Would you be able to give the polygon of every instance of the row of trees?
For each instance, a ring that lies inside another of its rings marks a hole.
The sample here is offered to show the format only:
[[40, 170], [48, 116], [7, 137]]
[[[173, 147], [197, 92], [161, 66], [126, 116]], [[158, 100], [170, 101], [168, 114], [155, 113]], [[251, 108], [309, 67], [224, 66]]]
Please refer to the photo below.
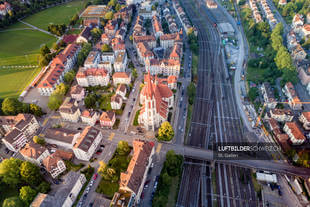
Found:
[[176, 153], [172, 150], [171, 150], [167, 152], [166, 157], [163, 168], [160, 175], [157, 190], [156, 190], [152, 205], [154, 207], [159, 207], [166, 206], [167, 203], [171, 185], [172, 183], [172, 178], [178, 176], [179, 176], [179, 180], [182, 172], [183, 157], [180, 155], [174, 154]]
[[78, 55], [77, 62], [78, 66], [82, 66], [83, 65], [86, 58], [91, 50], [92, 47], [90, 43], [83, 43], [82, 49], [81, 50]]
[[282, 35], [283, 31], [283, 27], [282, 23], [278, 23], [271, 33], [271, 44], [273, 49], [276, 53], [274, 60], [276, 64], [277, 68], [283, 72], [283, 81], [286, 82], [290, 81], [295, 84], [297, 81], [297, 73], [291, 57], [290, 54], [286, 48], [283, 44], [283, 40]]
[[289, 2], [285, 5], [280, 5], [278, 4], [279, 0], [273, 0], [278, 9], [284, 18], [290, 22], [291, 22], [295, 14], [299, 13], [305, 16], [310, 12], [310, 1], [306, 0], [301, 0], [291, 1]]
[[67, 28], [65, 24], [49, 24], [48, 27], [48, 31], [52, 33], [53, 34], [58, 35], [56, 36], [61, 36], [65, 33], [66, 29]]
[[[0, 185], [2, 186], [6, 185], [9, 188], [18, 188], [20, 192], [18, 196], [8, 198], [4, 201], [3, 206], [29, 206], [32, 201], [35, 197], [38, 192], [47, 193], [50, 189], [50, 184], [44, 181], [40, 172], [39, 167], [34, 164], [27, 161], [23, 161], [13, 158], [3, 160], [0, 164]], [[7, 189], [1, 188], [2, 193]]]
[[2, 103], [2, 108], [1, 106], [2, 112], [6, 115], [16, 115], [19, 113], [30, 113], [36, 116], [40, 116], [39, 117], [43, 115], [42, 109], [38, 106], [36, 104], [32, 104], [24, 103], [20, 102], [17, 98], [5, 98], [3, 102]]

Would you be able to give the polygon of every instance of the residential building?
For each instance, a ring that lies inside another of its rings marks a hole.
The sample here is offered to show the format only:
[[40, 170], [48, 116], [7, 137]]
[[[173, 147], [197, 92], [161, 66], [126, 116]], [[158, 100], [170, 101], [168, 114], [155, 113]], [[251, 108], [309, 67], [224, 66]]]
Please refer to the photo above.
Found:
[[77, 123], [81, 114], [80, 110], [78, 107], [77, 101], [69, 97], [66, 97], [62, 105], [60, 106], [59, 111], [62, 118], [63, 119], [67, 121], [73, 122]]
[[125, 41], [120, 39], [121, 38], [113, 38], [111, 43], [113, 51], [114, 51], [115, 57], [116, 59], [117, 54], [120, 53], [126, 53], [126, 50]]
[[77, 101], [82, 101], [84, 99], [85, 95], [85, 90], [82, 86], [78, 85], [75, 85], [71, 87], [70, 92], [71, 98], [75, 99]]
[[291, 120], [295, 117], [294, 116], [291, 110], [285, 109], [275, 109], [277, 108], [270, 110], [270, 114], [271, 118], [272, 118], [280, 122], [286, 122], [293, 121]]
[[173, 93], [166, 84], [164, 84], [156, 77], [151, 77], [149, 72], [144, 78], [145, 85], [142, 89], [140, 95], [140, 103], [142, 106], [138, 120], [141, 125], [142, 123], [147, 130], [154, 130], [159, 127], [161, 123], [167, 120], [168, 116], [169, 108], [173, 107], [174, 102], [174, 98]]
[[2, 137], [2, 141], [9, 150], [16, 152], [18, 152], [28, 141], [27, 137], [19, 130], [19, 129], [15, 128], [14, 129], [7, 133], [3, 139]]
[[28, 143], [19, 151], [20, 153], [24, 158], [24, 159], [37, 165], [40, 165], [44, 159], [50, 155], [50, 153], [47, 148], [46, 148], [39, 144], [37, 144], [32, 141], [31, 141]]
[[273, 131], [281, 129], [280, 128], [279, 124], [278, 123], [275, 119], [272, 118], [268, 120], [270, 130]]
[[111, 107], [113, 110], [117, 110], [121, 109], [123, 103], [123, 99], [122, 98], [119, 94], [116, 94], [112, 96], [111, 99]]
[[268, 108], [270, 108], [274, 109], [276, 107], [277, 103], [270, 85], [268, 82], [264, 82], [266, 83], [263, 83], [261, 89], [264, 100], [265, 103]]
[[77, 159], [79, 159], [85, 161], [89, 161], [92, 156], [95, 152], [103, 137], [101, 131], [91, 126], [87, 126], [83, 131], [80, 136], [77, 140], [73, 148], [73, 151]]
[[85, 27], [81, 32], [77, 38], [76, 41], [78, 43], [88, 43], [89, 40], [90, 42], [91, 38], [91, 28], [89, 27]]
[[284, 94], [288, 97], [289, 106], [294, 110], [301, 110], [302, 108], [302, 104], [296, 92], [292, 83], [291, 82], [287, 82], [289, 83], [286, 83], [284, 88], [283, 89]]
[[294, 60], [300, 61], [305, 59], [307, 55], [307, 54], [303, 48], [302, 48], [300, 44], [297, 44], [295, 48], [295, 49], [292, 50], [291, 55]]
[[115, 60], [114, 52], [102, 52], [101, 60], [104, 62], [107, 61], [112, 63], [113, 65]]
[[133, 154], [131, 160], [129, 164], [126, 172], [122, 172], [120, 176], [120, 190], [122, 190], [130, 192], [134, 194], [135, 194], [135, 200], [136, 204], [140, 202], [140, 198], [143, 190], [147, 175], [147, 174], [152, 162], [152, 158], [154, 154], [154, 144], [155, 143], [142, 140], [134, 140], [133, 143]]
[[217, 7], [217, 3], [215, 1], [211, 0], [206, 0], [206, 4], [208, 8], [212, 9], [216, 9]]
[[118, 85], [118, 86], [116, 90], [116, 94], [120, 95], [122, 98], [122, 99], [126, 100], [127, 99], [126, 95], [127, 91], [127, 89], [126, 85], [122, 84]]
[[115, 113], [112, 111], [108, 111], [106, 112], [102, 112], [101, 116], [100, 117], [100, 123], [101, 127], [105, 127], [112, 128], [116, 120]]
[[284, 130], [288, 136], [292, 144], [297, 145], [299, 145], [303, 143], [306, 139], [303, 133], [297, 125], [296, 122], [286, 122], [283, 128], [283, 132]]
[[78, 54], [81, 48], [78, 44], [69, 44], [66, 48], [53, 59], [49, 65], [47, 70], [46, 71], [42, 76], [41, 80], [37, 87], [39, 91], [42, 96], [50, 96], [52, 93], [56, 88], [56, 86], [63, 82], [63, 80], [64, 74], [71, 70], [76, 62]]
[[[298, 76], [301, 81], [302, 84], [306, 86], [308, 86], [310, 82], [310, 67], [306, 68], [302, 67], [299, 67], [298, 70]], [[308, 92], [310, 91], [307, 88]]]
[[105, 33], [104, 32], [101, 36], [101, 40], [103, 44], [108, 44], [109, 45], [111, 41], [111, 40], [107, 34]]
[[141, 43], [146, 42], [148, 45], [150, 49], [154, 49], [156, 46], [156, 40], [155, 36], [151, 35], [146, 35], [144, 36], [135, 36], [133, 37], [133, 41], [135, 46], [139, 43]]
[[47, 172], [49, 172], [53, 178], [57, 178], [57, 176], [66, 171], [66, 166], [64, 162], [59, 156], [55, 156], [54, 154], [51, 154], [43, 160], [43, 164]]
[[292, 27], [302, 26], [304, 23], [303, 15], [302, 14], [298, 14], [297, 12], [293, 18], [292, 23]]
[[161, 36], [160, 37], [160, 46], [165, 49], [170, 48], [168, 47], [173, 47], [176, 40], [177, 41], [182, 41], [182, 36], [181, 38], [182, 33], [182, 29], [179, 34], [179, 32], [175, 33], [167, 34], [165, 34]]
[[0, 127], [3, 134], [4, 135], [10, 131], [16, 126], [18, 129], [23, 130], [26, 136], [34, 134], [39, 127], [39, 124], [35, 117], [36, 116], [34, 116], [30, 114], [19, 114], [16, 116], [0, 116]]
[[91, 126], [94, 126], [99, 119], [99, 113], [93, 110], [91, 110], [85, 109], [82, 113], [81, 118], [82, 122], [87, 124]]
[[287, 0], [279, 0], [278, 4], [282, 6], [287, 4]]
[[115, 72], [124, 72], [126, 71], [127, 63], [128, 63], [127, 54], [126, 52], [120, 52], [118, 53], [117, 53], [114, 64], [114, 68]]
[[129, 85], [131, 82], [131, 74], [126, 72], [115, 72], [112, 77], [113, 79], [113, 83], [116, 87], [117, 84], [124, 84]]
[[303, 126], [305, 130], [310, 130], [310, 112], [302, 112], [300, 116], [299, 115], [299, 120], [302, 124], [303, 122]]
[[139, 42], [141, 43], [137, 43], [136, 47], [138, 56], [139, 58], [140, 63], [146, 65], [146, 61], [154, 58], [155, 57], [154, 54], [146, 42]]
[[151, 60], [146, 60], [145, 64], [145, 68], [147, 72], [149, 72], [153, 75], [161, 74], [165, 76], [169, 76], [172, 75], [178, 77], [180, 72], [181, 66], [180, 60], [168, 59], [164, 59], [160, 61], [159, 61], [156, 59], [149, 59]]
[[177, 88], [177, 77], [172, 75], [171, 75], [170, 76], [169, 75], [167, 79], [168, 87], [172, 90], [176, 90]]
[[78, 172], [70, 171], [65, 177], [63, 183], [59, 185], [57, 190], [55, 194], [54, 195], [46, 194], [39, 193], [31, 204], [30, 206], [33, 207], [51, 207], [49, 206], [58, 207], [71, 207], [76, 200], [82, 188], [86, 182], [86, 178], [84, 174]]
[[76, 79], [78, 83], [78, 85], [85, 87], [91, 86], [95, 86], [99, 85], [102, 86], [106, 86], [109, 84], [110, 78], [110, 77], [108, 73], [105, 69], [91, 68], [85, 69], [87, 68], [80, 68], [76, 76]]
[[105, 26], [104, 29], [106, 35], [107, 33], [107, 36], [111, 38], [112, 37], [114, 37], [116, 32], [118, 28], [118, 24], [117, 20], [109, 20]]
[[0, 16], [5, 16], [7, 14], [9, 14], [7, 13], [11, 10], [11, 6], [8, 2], [4, 2], [0, 4]]
[[155, 15], [152, 18], [152, 26], [155, 37], [158, 38], [162, 35], [164, 34], [163, 31], [159, 18]]
[[62, 148], [68, 149], [72, 149], [77, 140], [80, 135], [80, 132], [73, 130], [65, 128], [48, 128], [44, 133], [44, 138], [46, 142], [46, 143], [53, 144], [54, 144]]
[[310, 24], [306, 24], [302, 27], [302, 31], [303, 37], [307, 39], [310, 38]]
[[0, 119], [1, 126], [5, 135], [2, 141], [6, 146], [9, 149], [15, 152], [17, 152], [20, 148], [24, 146], [30, 137], [31, 138], [36, 133], [40, 126], [34, 115], [28, 114], [19, 114], [16, 116], [2, 116]]
[[92, 68], [97, 66], [97, 65], [100, 61], [100, 52], [98, 51], [93, 50], [92, 52], [91, 50], [84, 62], [84, 67], [87, 68]]

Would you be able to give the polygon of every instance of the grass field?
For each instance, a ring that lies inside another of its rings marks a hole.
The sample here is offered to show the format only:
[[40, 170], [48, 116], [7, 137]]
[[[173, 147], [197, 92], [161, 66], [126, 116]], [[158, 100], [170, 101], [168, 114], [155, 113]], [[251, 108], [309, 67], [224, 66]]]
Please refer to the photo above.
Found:
[[[56, 38], [52, 36], [39, 31], [30, 29], [28, 25], [18, 22], [5, 29], [7, 30], [0, 31], [0, 39], [1, 43], [0, 48], [0, 98], [13, 97], [17, 97], [23, 90], [33, 79], [40, 71], [40, 67], [18, 67], [21, 66], [38, 66], [38, 55], [40, 47], [44, 44], [46, 44], [50, 47], [56, 40]], [[62, 5], [47, 9], [24, 19], [24, 21], [46, 30], [49, 23], [54, 23], [59, 24], [64, 23], [68, 23], [72, 16], [80, 11], [83, 5], [83, 1], [79, 0]], [[5, 68], [2, 66], [14, 66], [9, 68]]]
[[52, 43], [56, 41], [56, 38], [50, 35], [34, 30], [20, 30], [16, 31], [9, 31], [0, 33], [0, 39], [1, 43], [0, 52], [0, 56], [1, 60], [3, 58], [15, 56], [20, 56], [28, 54], [33, 54], [38, 53], [39, 49], [42, 44], [46, 44], [50, 46], [52, 45]]
[[24, 19], [23, 21], [24, 21], [42, 29], [47, 30], [47, 26], [51, 23], [57, 24], [61, 24], [63, 23], [68, 24], [73, 15], [77, 13], [82, 9], [83, 5], [83, 1], [79, 0], [71, 2], [70, 2], [66, 4], [47, 9], [33, 15]]

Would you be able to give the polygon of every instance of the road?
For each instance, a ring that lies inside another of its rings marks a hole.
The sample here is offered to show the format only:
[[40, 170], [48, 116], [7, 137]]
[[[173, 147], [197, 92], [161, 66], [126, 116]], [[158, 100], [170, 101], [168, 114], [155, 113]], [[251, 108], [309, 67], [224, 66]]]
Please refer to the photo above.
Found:
[[60, 37], [49, 32], [45, 30], [39, 28], [35, 26], [21, 20], [17, 20], [20, 22], [34, 29], [50, 35], [56, 37], [58, 40], [62, 37]]

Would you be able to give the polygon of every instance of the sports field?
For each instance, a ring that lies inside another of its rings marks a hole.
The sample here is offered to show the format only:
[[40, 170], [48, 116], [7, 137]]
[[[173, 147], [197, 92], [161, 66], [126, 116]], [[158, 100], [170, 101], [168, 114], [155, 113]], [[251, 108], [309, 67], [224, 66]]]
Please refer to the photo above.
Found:
[[83, 7], [83, 1], [79, 0], [75, 1], [73, 1], [66, 4], [47, 9], [33, 15], [22, 20], [37, 27], [42, 29], [47, 30], [47, 28], [50, 23], [59, 24], [64, 24], [62, 23], [68, 24], [73, 15], [79, 13], [80, 11]]
[[[13, 97], [17, 97], [41, 70], [38, 65], [39, 48], [46, 43], [49, 47], [56, 41], [55, 37], [37, 30], [31, 28], [23, 23], [18, 22], [3, 31], [0, 31], [0, 43], [1, 41], [0, 50], [0, 98]], [[23, 20], [24, 21], [42, 29], [47, 30], [48, 23], [54, 23], [59, 24], [63, 23], [67, 24], [73, 15], [79, 12], [83, 5], [83, 0], [78, 0], [59, 6], [50, 8], [33, 15]]]

